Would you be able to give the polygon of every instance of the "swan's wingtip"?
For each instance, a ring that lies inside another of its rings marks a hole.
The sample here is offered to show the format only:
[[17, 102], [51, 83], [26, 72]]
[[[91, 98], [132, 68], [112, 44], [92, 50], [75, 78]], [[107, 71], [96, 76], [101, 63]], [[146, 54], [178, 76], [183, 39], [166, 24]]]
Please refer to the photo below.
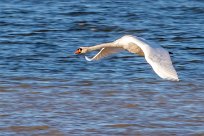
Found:
[[86, 55], [85, 58], [87, 61], [91, 61], [93, 60], [88, 57]]
[[164, 79], [177, 82], [180, 81], [179, 78], [164, 78]]
[[177, 82], [181, 80], [179, 78], [177, 74], [174, 78], [174, 81], [178, 81]]
[[177, 77], [176, 79], [173, 79], [173, 81], [179, 82], [180, 81]]

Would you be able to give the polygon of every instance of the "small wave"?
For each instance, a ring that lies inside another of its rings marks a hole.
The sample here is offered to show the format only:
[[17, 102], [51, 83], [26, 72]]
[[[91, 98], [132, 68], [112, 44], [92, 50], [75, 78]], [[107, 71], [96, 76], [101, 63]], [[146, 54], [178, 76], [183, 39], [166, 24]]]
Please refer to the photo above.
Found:
[[44, 125], [42, 126], [12, 126], [4, 128], [0, 128], [0, 130], [8, 130], [17, 132], [26, 131], [30, 131], [43, 130], [47, 130], [51, 127]]

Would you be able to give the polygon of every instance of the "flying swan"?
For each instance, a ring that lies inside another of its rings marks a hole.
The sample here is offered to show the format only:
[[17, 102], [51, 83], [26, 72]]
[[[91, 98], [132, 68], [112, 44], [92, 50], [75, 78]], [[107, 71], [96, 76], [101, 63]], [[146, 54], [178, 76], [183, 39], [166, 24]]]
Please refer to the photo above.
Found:
[[88, 58], [86, 55], [85, 58], [87, 61], [91, 61], [98, 60], [111, 54], [117, 53], [121, 51], [126, 50], [130, 52], [131, 53], [137, 54], [140, 56], [144, 56], [146, 60], [151, 66], [158, 76], [164, 79], [169, 80], [175, 81], [179, 81], [179, 79], [177, 73], [172, 64], [171, 58], [170, 57], [169, 52], [160, 46], [156, 45], [151, 45], [147, 43], [144, 39], [137, 37], [129, 35], [126, 35], [113, 42], [101, 44], [95, 46], [87, 47], [82, 47], [78, 48], [75, 52], [75, 54], [84, 54], [91, 51], [100, 50], [93, 58]]

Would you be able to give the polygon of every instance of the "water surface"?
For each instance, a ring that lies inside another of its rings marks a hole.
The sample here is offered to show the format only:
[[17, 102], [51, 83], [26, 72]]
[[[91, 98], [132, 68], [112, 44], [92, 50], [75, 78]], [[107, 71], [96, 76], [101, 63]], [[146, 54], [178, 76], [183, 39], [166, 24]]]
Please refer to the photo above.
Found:
[[[203, 63], [204, 49], [204, 28], [203, 24], [204, 2], [200, 0], [189, 1], [185, 0], [166, 1], [162, 0], [154, 1], [135, 1], [131, 0], [112, 2], [105, 0], [99, 2], [95, 0], [89, 1], [80, 0], [76, 1], [52, 0], [37, 1], [33, 0], [28, 1], [12, 0], [14, 1], [2, 0], [0, 11], [0, 135], [7, 135], [104, 135], [157, 135], [204, 135], [204, 67]], [[142, 57], [138, 57], [133, 54], [125, 52], [111, 56], [100, 61], [94, 62], [86, 62], [83, 56], [77, 56], [72, 53], [80, 46], [89, 46], [104, 42], [110, 42], [126, 34], [129, 34], [143, 37], [151, 43], [158, 44], [164, 47], [169, 51], [174, 53], [171, 57], [175, 67], [181, 80], [180, 82], [173, 82], [160, 79]]]

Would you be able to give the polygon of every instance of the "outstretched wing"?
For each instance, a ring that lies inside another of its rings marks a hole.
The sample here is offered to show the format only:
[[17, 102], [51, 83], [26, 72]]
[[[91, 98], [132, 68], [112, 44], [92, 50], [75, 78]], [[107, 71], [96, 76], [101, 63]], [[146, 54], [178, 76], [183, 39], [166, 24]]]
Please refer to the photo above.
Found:
[[106, 48], [102, 48], [93, 58], [88, 58], [86, 55], [85, 58], [88, 62], [89, 61], [98, 60], [112, 54], [117, 53], [123, 50], [123, 48], [115, 47], [104, 47]]
[[170, 56], [168, 51], [167, 51], [163, 48], [157, 45], [153, 45], [153, 46], [149, 44], [143, 39], [136, 37], [134, 37], [133, 43], [135, 43], [135, 45], [140, 47], [142, 50], [144, 52], [146, 61], [149, 63], [158, 76], [159, 76], [164, 79], [175, 81], [179, 81], [177, 73], [173, 66]]
[[159, 48], [153, 48], [151, 49], [151, 53], [145, 57], [147, 61], [152, 67], [153, 69], [161, 78], [169, 80], [178, 81], [179, 81], [177, 73], [173, 66], [172, 62], [169, 55], [168, 51], [167, 51], [161, 47]]

